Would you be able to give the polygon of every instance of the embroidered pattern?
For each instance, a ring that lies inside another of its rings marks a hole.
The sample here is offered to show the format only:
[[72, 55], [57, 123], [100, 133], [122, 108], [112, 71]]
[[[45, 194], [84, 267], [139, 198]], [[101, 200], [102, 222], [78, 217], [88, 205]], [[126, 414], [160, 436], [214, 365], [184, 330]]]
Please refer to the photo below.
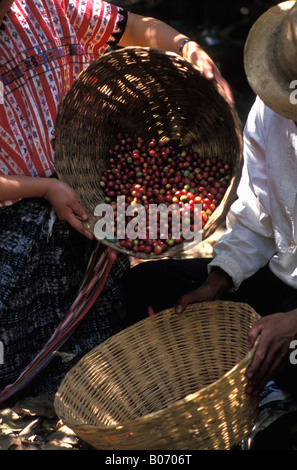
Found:
[[[0, 32], [0, 79], [2, 83], [3, 97], [0, 106], [0, 173], [7, 175], [12, 174], [22, 174], [30, 176], [51, 176], [55, 171], [53, 146], [54, 128], [58, 107], [77, 75], [95, 59], [104, 53], [111, 44], [115, 44], [121, 39], [127, 20], [127, 12], [123, 9], [99, 0], [47, 0], [37, 1], [15, 0], [5, 19], [5, 30]], [[2, 206], [9, 205], [16, 201], [5, 201]]]

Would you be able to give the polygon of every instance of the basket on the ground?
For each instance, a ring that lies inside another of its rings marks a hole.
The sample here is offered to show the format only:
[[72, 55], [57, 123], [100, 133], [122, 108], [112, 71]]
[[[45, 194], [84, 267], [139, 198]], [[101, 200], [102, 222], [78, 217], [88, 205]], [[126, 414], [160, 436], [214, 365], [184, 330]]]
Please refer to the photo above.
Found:
[[[118, 133], [127, 133], [135, 139], [140, 136], [149, 140], [154, 138], [169, 142], [173, 145], [194, 148], [203, 158], [218, 157], [225, 163], [231, 164], [233, 169], [229, 185], [223, 199], [203, 229], [200, 239], [204, 239], [211, 235], [224, 219], [231, 203], [235, 200], [242, 167], [242, 147], [241, 124], [233, 107], [226, 99], [224, 94], [214, 82], [204, 78], [197, 69], [179, 55], [149, 48], [129, 47], [110, 52], [98, 59], [79, 75], [69, 91], [59, 112], [56, 125], [55, 151], [56, 155], [56, 167], [58, 176], [75, 189], [81, 203], [87, 210], [89, 217], [87, 226], [93, 234], [98, 217], [94, 213], [96, 207], [104, 201], [104, 194], [99, 184], [102, 173], [106, 170], [109, 150], [115, 143]], [[106, 244], [131, 255], [131, 251], [125, 249], [118, 243], [103, 240]], [[169, 249], [166, 255], [173, 255], [185, 249], [182, 243]], [[142, 254], [141, 257], [148, 258], [155, 256]]]
[[246, 304], [219, 301], [190, 305], [182, 316], [176, 315], [170, 309], [158, 314], [155, 320], [145, 319], [110, 338], [82, 358], [68, 373], [63, 380], [55, 397], [55, 408], [58, 416], [84, 440], [98, 449], [174, 450], [181, 449], [230, 449], [251, 431], [257, 416], [258, 399], [245, 394], [245, 372], [253, 354], [248, 345], [247, 332], [259, 317], [255, 311]]

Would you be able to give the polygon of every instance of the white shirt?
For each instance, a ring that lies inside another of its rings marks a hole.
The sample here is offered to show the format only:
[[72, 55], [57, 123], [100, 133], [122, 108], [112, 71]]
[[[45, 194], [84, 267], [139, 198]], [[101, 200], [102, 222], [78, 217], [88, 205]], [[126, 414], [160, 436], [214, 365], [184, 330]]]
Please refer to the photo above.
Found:
[[268, 263], [274, 274], [287, 284], [297, 288], [297, 182], [297, 128], [293, 121], [287, 119], [277, 114], [267, 107], [258, 97], [249, 114], [244, 131], [244, 162], [242, 175], [238, 190], [238, 198], [231, 208], [227, 218], [227, 231], [214, 246], [214, 259], [209, 266], [219, 266], [232, 277], [234, 285], [233, 290], [237, 289], [244, 279], [248, 278]]

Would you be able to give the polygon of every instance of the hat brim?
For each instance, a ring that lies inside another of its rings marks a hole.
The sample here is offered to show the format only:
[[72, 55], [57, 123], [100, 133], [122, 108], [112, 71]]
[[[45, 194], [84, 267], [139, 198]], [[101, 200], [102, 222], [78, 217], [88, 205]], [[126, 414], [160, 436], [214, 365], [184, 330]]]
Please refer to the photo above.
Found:
[[247, 79], [255, 94], [259, 96], [266, 105], [279, 114], [294, 121], [297, 121], [297, 106], [291, 98], [293, 90], [290, 86], [291, 81], [297, 80], [297, 76], [289, 78], [284, 75], [277, 63], [276, 45], [280, 42], [280, 33], [288, 12], [297, 1], [286, 1], [271, 8], [266, 12], [255, 22], [250, 31], [245, 44], [244, 55], [244, 65]]

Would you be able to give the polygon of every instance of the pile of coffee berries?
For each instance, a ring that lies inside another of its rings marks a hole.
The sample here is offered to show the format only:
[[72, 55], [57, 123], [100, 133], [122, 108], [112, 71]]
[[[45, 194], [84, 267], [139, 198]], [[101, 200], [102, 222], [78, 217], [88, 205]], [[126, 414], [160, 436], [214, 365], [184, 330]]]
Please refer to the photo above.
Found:
[[[221, 162], [217, 157], [203, 159], [197, 152], [189, 148], [174, 148], [160, 140], [153, 140], [145, 144], [144, 138], [138, 137], [136, 145], [128, 134], [118, 134], [116, 144], [109, 150], [107, 170], [103, 172], [100, 181], [100, 186], [105, 196], [105, 202], [112, 205], [117, 217], [117, 196], [125, 196], [125, 209], [134, 205], [140, 205], [144, 207], [148, 217], [151, 204], [164, 204], [168, 207], [173, 204], [177, 204], [182, 215], [188, 218], [189, 226], [192, 232], [195, 231], [195, 210], [199, 208], [201, 220], [201, 227], [203, 228], [211, 215], [219, 205], [229, 184], [232, 173], [230, 164]], [[121, 246], [135, 253], [150, 253], [161, 254], [169, 248], [183, 241], [182, 230], [173, 238], [170, 225], [172, 218], [167, 211], [169, 227], [166, 240], [160, 231], [160, 218], [158, 219], [157, 236], [153, 239], [149, 238], [149, 218], [146, 222], [146, 237], [137, 237], [132, 239], [127, 236], [119, 240]], [[134, 216], [130, 215], [125, 219], [127, 223], [132, 220]], [[115, 240], [117, 237], [117, 226], [115, 222]]]

